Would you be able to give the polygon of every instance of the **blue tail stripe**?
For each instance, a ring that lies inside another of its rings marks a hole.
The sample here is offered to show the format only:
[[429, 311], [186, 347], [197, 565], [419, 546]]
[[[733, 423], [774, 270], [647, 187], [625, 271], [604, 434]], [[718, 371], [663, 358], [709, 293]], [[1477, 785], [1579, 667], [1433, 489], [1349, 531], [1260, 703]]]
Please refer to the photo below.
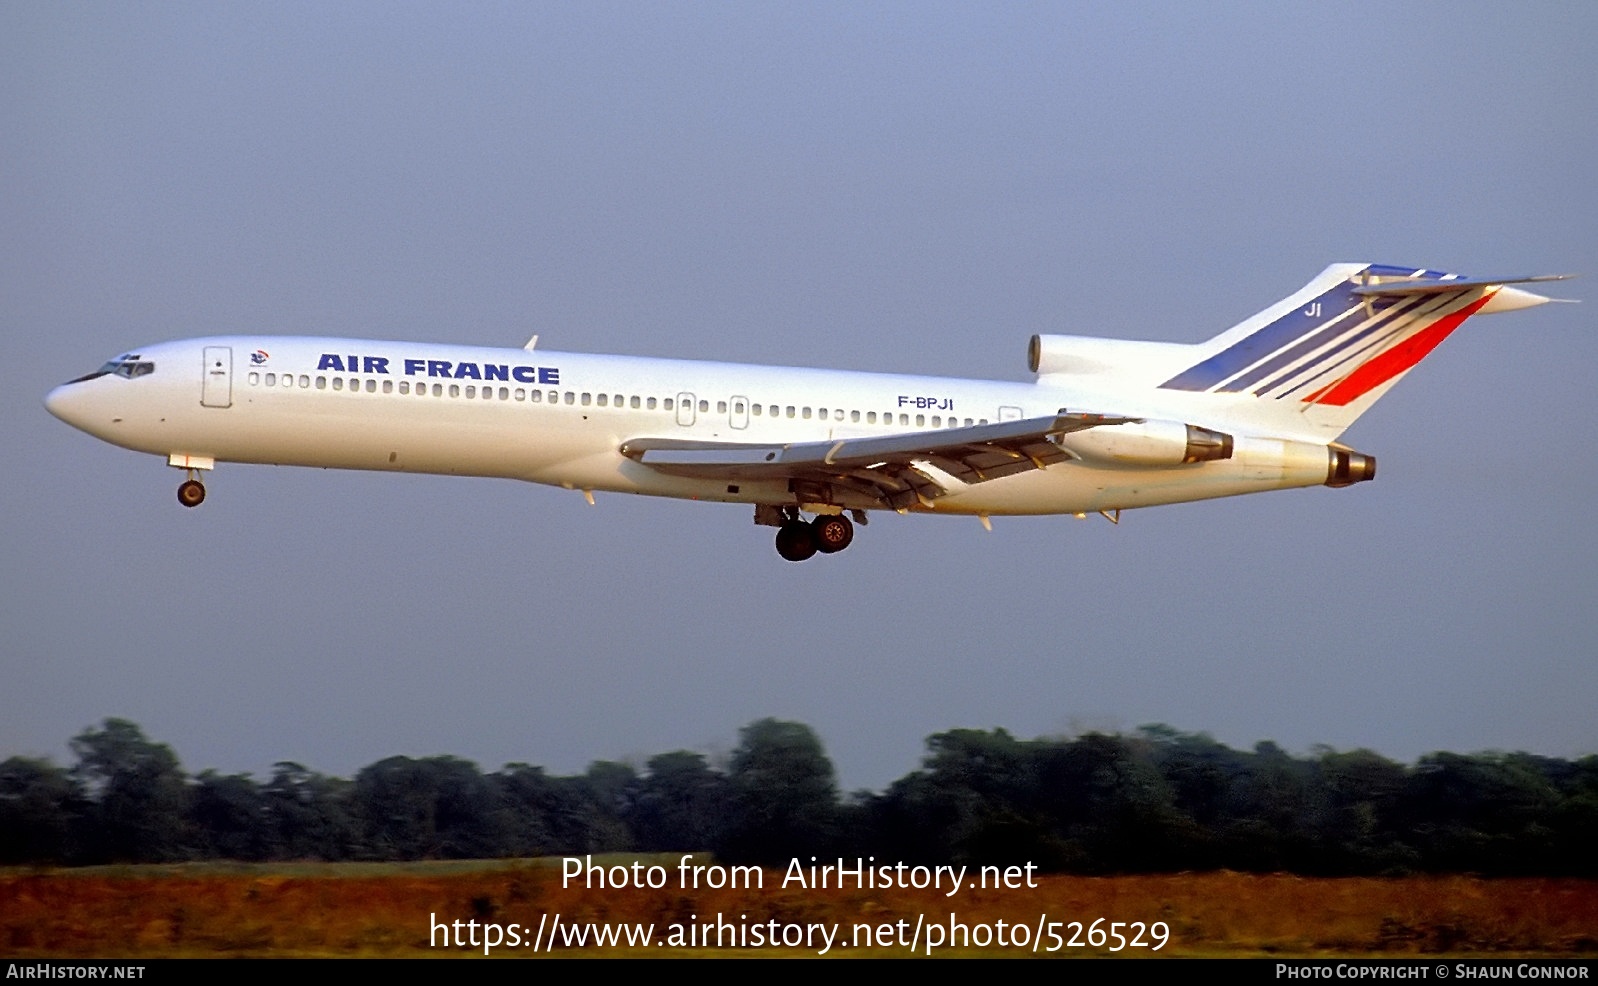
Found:
[[[1415, 305], [1396, 320], [1388, 320], [1376, 327], [1385, 330], [1376, 337], [1367, 339], [1357, 348], [1350, 350], [1353, 339], [1326, 355], [1330, 358], [1340, 353], [1342, 357], [1332, 362], [1321, 360], [1317, 373], [1276, 395], [1277, 399], [1288, 397], [1310, 386], [1320, 386], [1332, 379], [1342, 376], [1345, 367], [1351, 372], [1367, 361], [1404, 339], [1417, 327], [1417, 321], [1429, 324], [1440, 316], [1441, 309], [1453, 310], [1450, 300], [1439, 300], [1435, 303]], [[1361, 333], [1359, 338], [1364, 339], [1367, 333]]]
[[1219, 353], [1193, 366], [1160, 385], [1164, 388], [1194, 391], [1209, 390], [1309, 333], [1314, 332], [1325, 320], [1322, 310], [1347, 307], [1362, 300], [1352, 294], [1348, 282], [1343, 282], [1311, 300], [1307, 307], [1290, 312]]
[[[1369, 352], [1373, 335], [1378, 349], [1387, 344], [1387, 329], [1392, 328], [1392, 316], [1405, 313], [1403, 320], [1427, 307], [1424, 303], [1408, 304], [1406, 299], [1395, 300], [1370, 298], [1352, 293], [1362, 277], [1395, 278], [1435, 280], [1450, 276], [1440, 271], [1373, 264], [1307, 302], [1304, 306], [1273, 321], [1225, 349], [1184, 370], [1159, 386], [1163, 388], [1192, 391], [1251, 392], [1260, 396], [1281, 387], [1307, 372], [1309, 378], [1288, 387], [1287, 394], [1300, 390], [1310, 381], [1324, 379], [1331, 368], [1343, 366]], [[1361, 309], [1376, 314], [1372, 324], [1336, 342], [1350, 313]], [[1327, 345], [1332, 347], [1309, 364], [1293, 366], [1318, 348]]]
[[1272, 376], [1289, 364], [1296, 361], [1315, 349], [1326, 344], [1348, 329], [1345, 323], [1351, 315], [1357, 315], [1362, 309], [1361, 305], [1348, 309], [1337, 315], [1329, 322], [1321, 322], [1322, 330], [1314, 332], [1295, 344], [1288, 346], [1276, 356], [1262, 363], [1241, 377], [1230, 381], [1223, 389], [1228, 392], [1245, 391], [1266, 377]]
[[1324, 360], [1318, 364], [1317, 372], [1275, 395], [1275, 399], [1283, 399], [1311, 387], [1317, 388], [1341, 376], [1345, 366], [1351, 371], [1363, 363], [1374, 350], [1379, 351], [1391, 341], [1391, 334], [1378, 339], [1368, 340], [1365, 344], [1351, 352], [1344, 352], [1340, 358], [1332, 360]]
[[[1292, 368], [1280, 373], [1276, 372], [1318, 347], [1331, 342], [1341, 333], [1347, 331], [1346, 327], [1317, 334], [1294, 347], [1262, 368], [1260, 373], [1250, 374], [1250, 379], [1230, 385], [1227, 390], [1243, 390], [1260, 381], [1266, 375], [1272, 376], [1252, 391], [1257, 395], [1264, 394], [1311, 368], [1309, 364]], [[1419, 306], [1392, 299], [1381, 299], [1370, 304], [1376, 316], [1372, 322], [1337, 343], [1316, 358], [1313, 366], [1324, 367], [1338, 360], [1339, 355], [1375, 334], [1383, 332], [1391, 326], [1399, 308], [1415, 308]], [[1365, 310], [1363, 304], [1356, 312]]]

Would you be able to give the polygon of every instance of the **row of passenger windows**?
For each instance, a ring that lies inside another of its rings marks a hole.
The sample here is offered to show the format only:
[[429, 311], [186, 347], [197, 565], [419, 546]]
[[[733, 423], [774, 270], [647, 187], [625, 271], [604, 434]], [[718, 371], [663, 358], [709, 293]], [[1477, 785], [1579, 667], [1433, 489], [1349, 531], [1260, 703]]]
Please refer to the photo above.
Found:
[[[535, 389], [419, 382], [336, 377], [250, 372], [247, 377], [251, 386], [342, 391], [491, 400], [671, 411], [679, 411], [677, 399]], [[928, 426], [928, 415], [920, 414], [817, 408], [802, 406], [755, 403], [736, 398], [716, 401], [716, 414], [763, 417], [891, 425], [903, 425]], [[956, 427], [988, 424], [988, 420], [930, 415], [930, 427]], [[700, 398], [696, 408], [699, 413], [710, 413], [711, 402]], [[689, 411], [691, 402], [684, 400], [681, 410]]]

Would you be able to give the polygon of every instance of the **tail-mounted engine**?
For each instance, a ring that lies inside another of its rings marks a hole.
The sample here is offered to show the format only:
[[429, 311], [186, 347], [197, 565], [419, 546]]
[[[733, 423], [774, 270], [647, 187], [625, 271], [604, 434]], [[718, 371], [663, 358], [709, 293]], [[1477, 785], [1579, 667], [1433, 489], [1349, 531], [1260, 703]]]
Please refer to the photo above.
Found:
[[1334, 445], [1329, 447], [1328, 475], [1324, 485], [1335, 488], [1339, 488], [1374, 479], [1376, 472], [1376, 461], [1374, 456], [1358, 453], [1342, 446]]
[[1082, 460], [1095, 465], [1122, 467], [1163, 467], [1229, 459], [1233, 456], [1234, 440], [1232, 435], [1199, 426], [1172, 421], [1150, 420], [1132, 422], [1071, 433], [1060, 437], [1059, 444]]

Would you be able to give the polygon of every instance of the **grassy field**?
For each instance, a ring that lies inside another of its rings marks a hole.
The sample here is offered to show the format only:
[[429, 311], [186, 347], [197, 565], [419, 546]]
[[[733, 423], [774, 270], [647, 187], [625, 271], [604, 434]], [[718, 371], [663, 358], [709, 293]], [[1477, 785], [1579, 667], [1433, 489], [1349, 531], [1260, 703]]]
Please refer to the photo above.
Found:
[[[486, 924], [517, 928], [525, 943], [491, 950], [504, 958], [548, 953], [549, 936], [530, 946], [534, 929], [558, 916], [567, 930], [556, 955], [748, 955], [781, 927], [840, 926], [830, 955], [926, 955], [929, 937], [945, 936], [935, 954], [1032, 954], [1032, 942], [1065, 956], [1111, 954], [1114, 939], [1098, 942], [1088, 933], [1095, 918], [1106, 933], [1112, 922], [1163, 922], [1169, 933], [1164, 948], [1124, 947], [1119, 954], [1199, 956], [1598, 956], [1598, 884], [1593, 881], [1471, 878], [1325, 879], [1221, 873], [1103, 878], [1040, 875], [1031, 889], [962, 889], [951, 898], [936, 890], [783, 889], [783, 871], [764, 871], [761, 888], [684, 889], [677, 885], [677, 856], [653, 859], [671, 879], [660, 889], [563, 887], [559, 860], [397, 864], [227, 864], [0, 871], [0, 954], [6, 957], [483, 956], [483, 947], [444, 947], [432, 921], [483, 937]], [[650, 933], [649, 946], [570, 944], [589, 921]], [[768, 954], [815, 955], [821, 940], [813, 930], [804, 945], [763, 949]], [[877, 936], [870, 945], [850, 939], [858, 925]], [[906, 936], [919, 920], [926, 924], [913, 950]], [[722, 940], [703, 937], [721, 915]]]

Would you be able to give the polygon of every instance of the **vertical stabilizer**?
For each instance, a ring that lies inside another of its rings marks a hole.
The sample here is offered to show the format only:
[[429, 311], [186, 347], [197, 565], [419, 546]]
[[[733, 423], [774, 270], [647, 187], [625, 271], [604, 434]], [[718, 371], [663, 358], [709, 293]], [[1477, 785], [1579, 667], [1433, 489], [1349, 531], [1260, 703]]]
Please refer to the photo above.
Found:
[[1558, 275], [1538, 277], [1468, 278], [1436, 271], [1365, 264], [1338, 264], [1330, 267], [1295, 294], [1194, 349], [1194, 361], [1159, 385], [1162, 389], [1216, 394], [1251, 395], [1258, 400], [1257, 417], [1293, 434], [1312, 433], [1327, 441], [1334, 439], [1471, 315], [1531, 307], [1550, 299], [1506, 284], [1558, 279]]

